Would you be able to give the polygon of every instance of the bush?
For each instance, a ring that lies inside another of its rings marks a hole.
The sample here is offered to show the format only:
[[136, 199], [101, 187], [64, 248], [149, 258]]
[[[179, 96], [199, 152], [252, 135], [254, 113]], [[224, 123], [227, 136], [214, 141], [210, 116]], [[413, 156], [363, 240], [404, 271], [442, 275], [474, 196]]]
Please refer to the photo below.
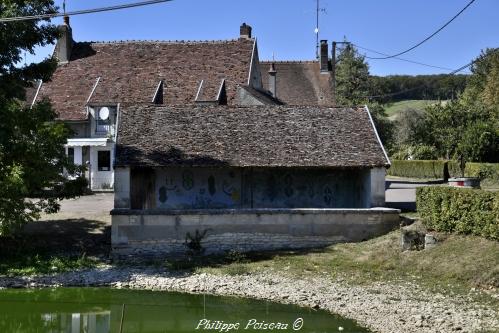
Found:
[[[499, 183], [499, 164], [487, 163], [481, 163], [467, 162], [465, 169], [465, 177], [476, 177], [482, 180], [488, 180], [495, 183]], [[449, 161], [449, 172], [452, 177], [461, 177], [461, 172], [459, 168], [459, 163], [454, 161]]]
[[387, 170], [387, 174], [393, 176], [416, 178], [430, 178], [437, 179], [444, 178], [444, 168], [447, 161], [439, 160], [391, 160], [391, 167]]
[[421, 217], [423, 223], [426, 227], [437, 231], [454, 232], [465, 234], [471, 234], [497, 240], [499, 240], [499, 193], [481, 190], [464, 189], [440, 186], [435, 186], [431, 187], [423, 187], [417, 188], [416, 195], [417, 210]]
[[393, 154], [393, 158], [399, 160], [428, 160], [437, 159], [438, 155], [436, 150], [434, 147], [426, 145], [403, 145], [399, 147], [397, 152]]
[[[449, 177], [461, 177], [461, 173], [460, 166], [458, 161], [430, 160], [398, 160], [396, 159], [391, 161], [392, 162], [391, 167], [387, 170], [387, 174], [393, 176], [416, 178], [445, 178], [445, 168], [447, 168]], [[465, 169], [465, 177], [475, 177], [493, 184], [499, 184], [499, 163], [481, 163], [467, 162]]]

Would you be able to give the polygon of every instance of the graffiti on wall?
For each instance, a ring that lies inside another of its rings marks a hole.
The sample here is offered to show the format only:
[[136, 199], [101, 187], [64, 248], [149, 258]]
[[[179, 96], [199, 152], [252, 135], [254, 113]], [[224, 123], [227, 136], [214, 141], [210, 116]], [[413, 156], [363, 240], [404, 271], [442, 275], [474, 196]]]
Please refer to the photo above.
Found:
[[241, 193], [241, 183], [240, 174], [230, 170], [210, 169], [206, 168], [202, 169], [173, 169], [161, 169], [159, 179], [163, 179], [163, 183], [157, 185], [158, 197], [159, 205], [164, 207], [182, 209], [191, 208], [196, 209], [201, 208], [223, 208], [236, 207], [240, 205]]
[[365, 207], [365, 190], [362, 189], [364, 182], [368, 181], [369, 172], [364, 171], [322, 170], [293, 170], [269, 169], [267, 170], [259, 170], [253, 174], [253, 190], [252, 195], [254, 207], [261, 207], [278, 208], [282, 207], [291, 208], [311, 207], [324, 208]]
[[159, 192], [159, 200], [161, 203], [165, 203], [168, 199], [168, 192], [170, 191], [174, 191], [177, 189], [177, 185], [175, 185], [172, 178], [170, 177], [165, 177], [165, 185], [160, 187]]

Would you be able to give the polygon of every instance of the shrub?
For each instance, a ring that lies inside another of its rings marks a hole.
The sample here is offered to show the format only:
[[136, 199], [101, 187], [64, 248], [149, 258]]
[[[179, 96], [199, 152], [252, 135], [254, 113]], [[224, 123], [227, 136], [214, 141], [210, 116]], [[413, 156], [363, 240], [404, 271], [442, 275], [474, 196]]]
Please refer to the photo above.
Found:
[[387, 170], [387, 174], [393, 176], [407, 177], [414, 178], [444, 178], [444, 167], [447, 161], [439, 160], [391, 160], [391, 167]]
[[[476, 177], [482, 180], [486, 179], [494, 182], [499, 184], [499, 164], [487, 163], [481, 163], [467, 162], [465, 169], [465, 177]], [[449, 161], [449, 172], [452, 177], [460, 177], [459, 163], [453, 161]]]
[[[445, 178], [446, 168], [447, 168], [449, 177], [461, 177], [460, 165], [458, 161], [430, 160], [401, 160], [393, 159], [391, 167], [387, 170], [387, 174], [393, 176], [417, 178]], [[490, 183], [499, 184], [499, 163], [483, 163], [467, 162], [465, 169], [465, 177], [476, 177], [483, 181], [484, 180]]]
[[439, 158], [436, 150], [434, 147], [426, 145], [403, 145], [399, 147], [397, 152], [393, 154], [393, 158], [399, 160], [429, 160]]
[[423, 223], [427, 228], [439, 231], [454, 232], [465, 234], [471, 234], [497, 240], [499, 240], [499, 193], [481, 190], [465, 189], [456, 188], [441, 186], [434, 186], [430, 187], [423, 187], [417, 188], [416, 195], [416, 199], [417, 209], [421, 217]]

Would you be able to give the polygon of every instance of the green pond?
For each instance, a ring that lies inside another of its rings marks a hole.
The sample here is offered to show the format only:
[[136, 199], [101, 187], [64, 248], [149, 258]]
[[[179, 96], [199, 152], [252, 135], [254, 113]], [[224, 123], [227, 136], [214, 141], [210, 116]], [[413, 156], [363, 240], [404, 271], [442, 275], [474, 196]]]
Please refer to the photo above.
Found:
[[325, 312], [294, 306], [241, 298], [162, 292], [143, 291], [103, 288], [57, 288], [53, 289], [0, 289], [0, 332], [66, 332], [70, 333], [85, 332], [90, 333], [117, 332], [233, 332], [314, 332], [318, 333], [335, 332], [370, 332], [350, 320]]

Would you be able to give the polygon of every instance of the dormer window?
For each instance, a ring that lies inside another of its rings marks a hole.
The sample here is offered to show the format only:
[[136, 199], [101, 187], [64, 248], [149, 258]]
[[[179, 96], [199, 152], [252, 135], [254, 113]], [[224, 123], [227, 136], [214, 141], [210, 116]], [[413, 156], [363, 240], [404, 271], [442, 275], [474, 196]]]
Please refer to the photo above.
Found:
[[111, 132], [115, 117], [116, 111], [116, 106], [104, 106], [102, 107], [98, 107], [94, 108], [95, 128], [95, 134], [107, 134]]

